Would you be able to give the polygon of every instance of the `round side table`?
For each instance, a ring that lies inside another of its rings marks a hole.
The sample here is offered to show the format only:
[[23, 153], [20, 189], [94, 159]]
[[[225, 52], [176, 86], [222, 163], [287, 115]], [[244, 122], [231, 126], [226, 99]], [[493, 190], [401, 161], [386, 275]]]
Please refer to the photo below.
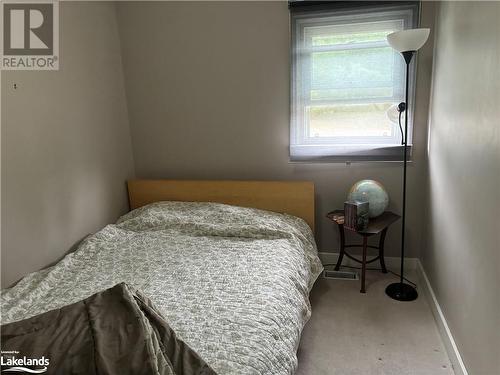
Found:
[[[361, 231], [352, 230], [344, 226], [344, 210], [333, 210], [326, 215], [328, 219], [337, 224], [340, 237], [340, 251], [338, 260], [334, 269], [339, 271], [344, 255], [350, 259], [362, 265], [361, 272], [361, 286], [360, 293], [366, 293], [365, 284], [366, 265], [375, 261], [379, 260], [382, 272], [387, 274], [384, 258], [384, 244], [387, 231], [390, 225], [399, 220], [400, 216], [390, 211], [386, 211], [381, 215], [376, 218], [369, 220], [368, 227]], [[362, 244], [345, 244], [345, 230], [351, 231], [361, 236], [363, 240]], [[363, 248], [362, 255], [362, 259], [358, 259], [347, 252], [345, 248], [357, 248]], [[368, 245], [368, 238], [380, 233], [379, 246], [374, 246]], [[367, 248], [379, 249], [379, 255], [367, 261]]]

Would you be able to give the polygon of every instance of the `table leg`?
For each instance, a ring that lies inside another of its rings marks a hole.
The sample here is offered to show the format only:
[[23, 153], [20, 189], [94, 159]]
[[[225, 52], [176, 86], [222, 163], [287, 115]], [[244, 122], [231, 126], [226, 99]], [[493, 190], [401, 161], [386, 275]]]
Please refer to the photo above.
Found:
[[338, 224], [339, 233], [340, 237], [340, 250], [338, 259], [336, 265], [334, 269], [337, 271], [338, 271], [342, 263], [343, 257], [344, 257], [345, 247], [345, 240], [344, 229], [342, 224]]
[[362, 267], [361, 284], [361, 288], [360, 292], [363, 293], [365, 293], [365, 279], [366, 267], [367, 247], [368, 236], [363, 236], [363, 246], [362, 263]]
[[384, 256], [384, 249], [385, 239], [388, 228], [385, 228], [381, 233], [379, 243], [379, 258], [382, 271], [382, 273], [387, 273]]

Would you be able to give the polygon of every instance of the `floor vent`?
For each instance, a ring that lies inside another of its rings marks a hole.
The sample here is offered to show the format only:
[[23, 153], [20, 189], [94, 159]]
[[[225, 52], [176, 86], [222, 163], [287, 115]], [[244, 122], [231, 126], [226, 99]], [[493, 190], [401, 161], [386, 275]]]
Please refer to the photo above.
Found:
[[329, 270], [325, 270], [323, 273], [323, 277], [327, 279], [332, 279], [353, 280], [359, 280], [359, 276], [357, 272], [351, 271], [341, 271]]

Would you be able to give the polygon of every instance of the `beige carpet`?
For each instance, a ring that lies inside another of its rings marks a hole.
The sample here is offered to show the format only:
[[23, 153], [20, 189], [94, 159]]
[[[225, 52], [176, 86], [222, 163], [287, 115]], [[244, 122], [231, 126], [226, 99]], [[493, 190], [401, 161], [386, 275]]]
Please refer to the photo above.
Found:
[[[384, 292], [386, 285], [396, 280], [395, 276], [374, 271], [367, 271], [367, 294], [359, 294], [359, 281], [318, 279], [311, 293], [312, 315], [304, 330], [298, 353], [299, 367], [297, 374], [302, 375], [369, 375], [373, 374], [378, 375], [451, 375], [453, 371], [440, 337], [427, 301], [422, 294], [414, 302], [398, 302], [387, 297]], [[416, 279], [415, 274], [408, 274], [412, 280]]]

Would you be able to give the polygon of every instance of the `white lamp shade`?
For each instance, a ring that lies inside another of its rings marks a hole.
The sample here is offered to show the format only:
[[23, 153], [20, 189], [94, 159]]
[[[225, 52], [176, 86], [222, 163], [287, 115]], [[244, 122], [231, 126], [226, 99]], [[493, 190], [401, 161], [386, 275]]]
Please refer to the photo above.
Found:
[[412, 29], [404, 30], [392, 33], [387, 35], [387, 40], [390, 46], [399, 52], [416, 51], [422, 47], [427, 40], [430, 32], [430, 28], [419, 28], [417, 29]]

